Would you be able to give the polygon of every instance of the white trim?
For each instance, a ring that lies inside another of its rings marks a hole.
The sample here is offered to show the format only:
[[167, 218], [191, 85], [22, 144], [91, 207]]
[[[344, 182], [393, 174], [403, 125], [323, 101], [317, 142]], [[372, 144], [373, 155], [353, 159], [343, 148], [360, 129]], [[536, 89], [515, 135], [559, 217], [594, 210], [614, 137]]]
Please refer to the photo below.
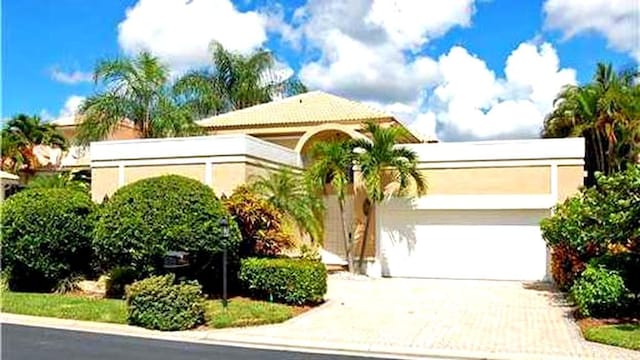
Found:
[[196, 137], [152, 139], [140, 139], [132, 140], [95, 142], [90, 144], [91, 162], [92, 167], [96, 162], [122, 160], [128, 161], [135, 160], [171, 159], [188, 158], [206, 158], [224, 156], [247, 156], [277, 162], [284, 165], [296, 167], [302, 167], [302, 161], [300, 155], [291, 149], [253, 137], [243, 134], [235, 134], [231, 135], [223, 135]]
[[557, 198], [549, 194], [543, 194], [539, 195], [429, 195], [414, 199], [400, 198], [391, 198], [385, 205], [387, 209], [402, 210], [432, 209], [436, 210], [465, 210], [484, 209], [488, 210], [509, 209], [549, 209], [556, 204]]
[[514, 160], [553, 159], [583, 159], [585, 151], [584, 138], [564, 138], [561, 139], [502, 140], [494, 141], [415, 144], [398, 145], [412, 150], [417, 153], [420, 162], [444, 162], [467, 161]]
[[493, 161], [489, 160], [475, 161], [463, 161], [441, 162], [420, 162], [417, 166], [418, 169], [435, 169], [458, 168], [472, 168], [495, 167], [517, 167], [540, 166], [548, 166], [552, 164], [563, 166], [578, 165], [584, 165], [584, 160], [580, 159], [533, 159], [531, 160], [503, 160]]
[[212, 174], [213, 170], [212, 162], [210, 161], [206, 161], [205, 163], [205, 167], [204, 182], [205, 184], [211, 187], [213, 184]]
[[[268, 167], [277, 169], [288, 165], [247, 156], [237, 155], [239, 156], [200, 157], [202, 158], [171, 158], [155, 159], [123, 160], [100, 161], [92, 162], [91, 166], [94, 168], [116, 167], [122, 164], [127, 167], [140, 166], [159, 166], [182, 165], [207, 165], [208, 163], [213, 164], [236, 163], [245, 163]], [[298, 169], [298, 167], [293, 167], [294, 169]]]
[[121, 187], [125, 185], [125, 165], [122, 161], [117, 164], [118, 168], [118, 183], [119, 187]]

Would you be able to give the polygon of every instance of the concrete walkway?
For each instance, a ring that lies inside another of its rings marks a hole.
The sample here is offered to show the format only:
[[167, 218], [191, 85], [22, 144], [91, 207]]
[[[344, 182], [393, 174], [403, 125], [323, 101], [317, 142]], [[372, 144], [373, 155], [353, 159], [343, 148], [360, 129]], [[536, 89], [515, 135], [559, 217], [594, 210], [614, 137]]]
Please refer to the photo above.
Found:
[[332, 277], [329, 283], [328, 302], [321, 306], [283, 324], [246, 328], [164, 333], [120, 325], [99, 324], [65, 320], [25, 317], [3, 313], [3, 321], [16, 323], [35, 322], [50, 326], [67, 322], [67, 326], [79, 329], [157, 338], [298, 350], [349, 351], [355, 354], [371, 353], [391, 357], [491, 359], [640, 359], [639, 352], [583, 341], [576, 324], [570, 319], [568, 308], [560, 296], [545, 285], [506, 282], [452, 280], [370, 279], [350, 280]]

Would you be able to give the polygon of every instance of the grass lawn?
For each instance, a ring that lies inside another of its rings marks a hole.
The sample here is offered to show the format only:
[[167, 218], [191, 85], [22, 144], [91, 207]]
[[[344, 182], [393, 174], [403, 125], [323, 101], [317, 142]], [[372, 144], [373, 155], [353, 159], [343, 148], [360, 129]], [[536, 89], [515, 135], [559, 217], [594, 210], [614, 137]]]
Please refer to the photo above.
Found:
[[242, 298], [233, 298], [228, 302], [228, 306], [225, 311], [220, 300], [207, 300], [206, 321], [208, 326], [214, 328], [253, 326], [258, 325], [278, 323], [285, 321], [307, 310], [304, 308]]
[[[106, 299], [95, 299], [81, 296], [33, 293], [21, 293], [4, 291], [2, 294], [1, 311], [9, 313], [60, 318], [126, 324], [126, 309], [124, 300]], [[206, 321], [208, 326], [212, 328], [237, 327], [277, 323], [282, 322], [304, 312], [306, 308], [285, 305], [242, 298], [234, 298], [229, 301], [227, 310], [223, 310], [221, 300], [206, 300]]]
[[640, 350], [640, 324], [618, 324], [616, 325], [604, 325], [588, 327], [582, 331], [586, 340], [637, 350]]
[[126, 309], [124, 301], [112, 299], [95, 299], [87, 297], [67, 295], [32, 293], [20, 293], [3, 291], [1, 308], [3, 312], [39, 316], [113, 323], [126, 323]]

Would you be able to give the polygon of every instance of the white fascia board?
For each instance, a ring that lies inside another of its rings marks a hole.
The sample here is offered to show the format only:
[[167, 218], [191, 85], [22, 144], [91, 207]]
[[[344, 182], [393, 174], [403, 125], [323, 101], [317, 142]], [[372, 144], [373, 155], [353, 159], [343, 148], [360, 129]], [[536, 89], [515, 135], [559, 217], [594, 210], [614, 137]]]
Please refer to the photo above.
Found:
[[194, 158], [208, 158], [222, 156], [249, 156], [254, 158], [267, 160], [294, 167], [301, 167], [302, 163], [299, 154], [292, 150], [282, 146], [264, 141], [244, 134], [235, 134], [231, 135], [222, 135], [195, 137], [126, 140], [93, 142], [90, 146], [91, 163], [110, 161], [140, 160], [161, 159]]
[[563, 138], [561, 139], [502, 140], [496, 141], [462, 142], [419, 144], [412, 144], [400, 145], [416, 152], [420, 162], [458, 162], [504, 160], [532, 160], [543, 159], [547, 160], [560, 159], [583, 159], [585, 155], [585, 146], [583, 138]]
[[551, 195], [427, 195], [417, 198], [406, 198], [396, 197], [392, 198], [386, 203], [386, 207], [396, 210], [498, 210], [504, 209], [506, 210], [513, 209], [551, 209], [558, 200]]

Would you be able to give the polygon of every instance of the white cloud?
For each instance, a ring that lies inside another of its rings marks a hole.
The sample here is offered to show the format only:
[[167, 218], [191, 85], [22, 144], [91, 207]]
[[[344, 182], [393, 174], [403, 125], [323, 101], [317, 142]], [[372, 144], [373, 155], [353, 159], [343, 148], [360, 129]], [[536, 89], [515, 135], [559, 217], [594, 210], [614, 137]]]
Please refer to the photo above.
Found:
[[473, 0], [451, 1], [447, 2], [364, 0], [345, 1], [329, 0], [309, 0], [305, 6], [295, 10], [292, 22], [293, 26], [287, 27], [283, 37], [306, 51], [310, 60], [302, 65], [300, 77], [307, 85], [366, 102], [390, 112], [417, 132], [428, 138], [439, 137], [443, 140], [461, 140], [537, 136], [545, 115], [552, 107], [553, 100], [564, 84], [575, 83], [575, 70], [561, 69], [555, 49], [548, 43], [537, 45], [526, 43], [520, 44], [505, 61], [504, 77], [497, 76], [484, 61], [462, 47], [456, 46], [437, 59], [427, 56], [421, 51], [432, 39], [442, 36], [453, 27], [470, 27], [475, 8]]
[[213, 40], [220, 42], [226, 49], [243, 53], [248, 53], [262, 46], [267, 41], [267, 16], [254, 11], [242, 12], [238, 11], [230, 0], [166, 0], [162, 1], [152, 0], [139, 0], [137, 4], [127, 10], [125, 19], [118, 25], [118, 40], [121, 47], [130, 55], [144, 49], [151, 51], [171, 66], [173, 70], [180, 70], [192, 66], [200, 66], [208, 64], [210, 60], [209, 44]]
[[455, 26], [468, 26], [474, 10], [473, 0], [465, 0], [446, 2], [430, 2], [370, 0], [349, 1], [325, 0], [309, 0], [305, 6], [296, 10], [293, 22], [298, 24], [295, 34], [287, 33], [288, 38], [305, 39], [307, 48], [321, 53], [318, 58], [303, 64], [300, 74], [301, 79], [312, 88], [319, 88], [356, 99], [388, 103], [413, 101], [425, 84], [434, 82], [436, 74], [435, 62], [429, 57], [412, 54], [431, 39], [440, 36]]
[[91, 82], [93, 79], [93, 75], [88, 72], [84, 72], [76, 70], [71, 72], [65, 72], [57, 68], [53, 68], [51, 71], [51, 77], [56, 81], [67, 84], [75, 84], [83, 82]]
[[41, 118], [45, 121], [48, 121], [56, 125], [71, 124], [75, 122], [75, 117], [78, 112], [79, 108], [82, 103], [86, 98], [82, 96], [76, 95], [70, 95], [66, 100], [63, 106], [58, 113], [57, 117], [54, 116], [46, 110], [42, 110], [40, 114]]
[[464, 0], [458, 0], [443, 2], [438, 2], [407, 0], [398, 0], [394, 1], [384, 0], [375, 0], [372, 5], [369, 14], [365, 20], [381, 26], [385, 31], [392, 42], [401, 48], [416, 48], [422, 45], [432, 38], [439, 37], [455, 26], [470, 26], [471, 17], [475, 10], [472, 1]]
[[636, 60], [640, 62], [640, 3], [636, 0], [547, 0], [544, 5], [544, 11], [546, 15], [545, 24], [547, 28], [561, 30], [567, 39], [582, 33], [594, 32], [602, 34], [607, 40], [610, 47], [617, 50], [631, 54]]
[[63, 107], [60, 111], [59, 116], [62, 117], [68, 116], [72, 116], [76, 115], [80, 106], [85, 99], [85, 97], [76, 95], [72, 95], [67, 98]]
[[461, 47], [454, 47], [446, 54], [441, 56], [438, 61], [442, 81], [433, 90], [428, 100], [428, 107], [435, 115], [438, 136], [446, 140], [535, 137], [539, 134], [545, 114], [552, 110], [553, 100], [564, 85], [576, 83], [576, 75], [574, 69], [561, 69], [556, 51], [550, 44], [544, 43], [539, 46], [529, 43], [521, 43], [508, 57], [505, 68], [505, 78], [497, 78], [493, 72], [487, 68], [485, 62]]

